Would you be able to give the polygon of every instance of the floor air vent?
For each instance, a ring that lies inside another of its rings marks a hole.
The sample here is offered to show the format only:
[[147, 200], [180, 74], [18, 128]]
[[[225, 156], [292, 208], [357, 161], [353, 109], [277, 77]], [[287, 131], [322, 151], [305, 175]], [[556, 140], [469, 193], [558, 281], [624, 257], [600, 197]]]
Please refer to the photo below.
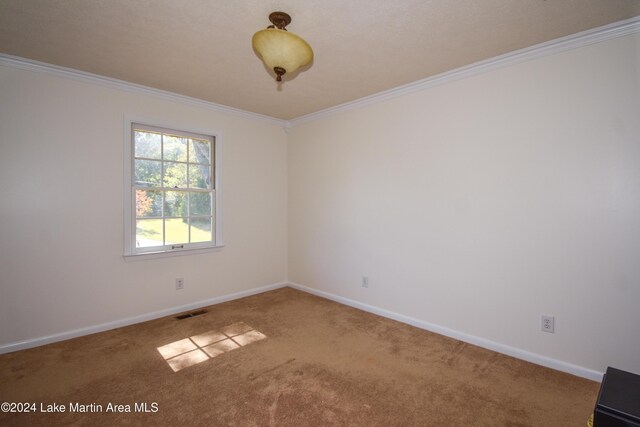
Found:
[[200, 310], [192, 312], [176, 316], [175, 319], [180, 320], [182, 320], [188, 318], [199, 316], [207, 313], [207, 310]]

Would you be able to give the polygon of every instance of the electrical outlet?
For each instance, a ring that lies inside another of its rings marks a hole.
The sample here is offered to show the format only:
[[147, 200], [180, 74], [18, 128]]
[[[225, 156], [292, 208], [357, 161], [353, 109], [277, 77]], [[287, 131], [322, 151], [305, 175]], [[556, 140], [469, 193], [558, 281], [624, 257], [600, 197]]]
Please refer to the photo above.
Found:
[[176, 278], [175, 283], [176, 290], [180, 290], [184, 288], [184, 279], [182, 278]]
[[362, 287], [364, 288], [368, 288], [369, 286], [368, 278], [367, 276], [363, 276], [362, 279]]
[[550, 333], [554, 333], [554, 316], [546, 315], [541, 315], [541, 331]]

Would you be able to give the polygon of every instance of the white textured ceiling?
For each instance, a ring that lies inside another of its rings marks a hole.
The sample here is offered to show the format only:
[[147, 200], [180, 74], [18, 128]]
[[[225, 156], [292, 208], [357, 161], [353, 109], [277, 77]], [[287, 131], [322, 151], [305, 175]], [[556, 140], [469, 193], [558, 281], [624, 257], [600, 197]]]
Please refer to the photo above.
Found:
[[[0, 0], [0, 52], [132, 82], [282, 119], [291, 119], [402, 85], [501, 54], [613, 22], [640, 15], [640, 0], [273, 0]], [[283, 10], [293, 17], [288, 29], [306, 39], [314, 50], [315, 60], [308, 70], [285, 76], [283, 85], [277, 85], [250, 46], [253, 33], [267, 26], [269, 12]]]

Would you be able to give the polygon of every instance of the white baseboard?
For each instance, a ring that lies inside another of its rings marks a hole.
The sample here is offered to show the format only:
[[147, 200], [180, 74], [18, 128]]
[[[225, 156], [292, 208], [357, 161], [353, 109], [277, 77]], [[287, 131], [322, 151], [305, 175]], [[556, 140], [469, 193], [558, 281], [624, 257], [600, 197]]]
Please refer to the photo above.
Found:
[[600, 382], [604, 373], [534, 353], [454, 330], [421, 320], [357, 301], [295, 283], [289, 282], [290, 287], [353, 307], [365, 311], [388, 318], [439, 334], [523, 360], [553, 369]]
[[288, 286], [318, 296], [378, 315], [475, 345], [536, 364], [599, 382], [604, 373], [555, 359], [461, 332], [354, 300], [312, 288], [292, 282], [281, 282], [273, 284], [199, 301], [184, 305], [165, 309], [114, 321], [23, 341], [0, 345], [0, 354], [8, 353], [91, 334], [139, 323], [206, 306], [214, 305]]
[[0, 354], [12, 352], [44, 345], [77, 337], [105, 331], [151, 320], [190, 310], [221, 303], [269, 291], [288, 286], [287, 281], [273, 284], [238, 292], [195, 302], [180, 306], [165, 309], [127, 318], [114, 321], [46, 336], [18, 342], [0, 345]]

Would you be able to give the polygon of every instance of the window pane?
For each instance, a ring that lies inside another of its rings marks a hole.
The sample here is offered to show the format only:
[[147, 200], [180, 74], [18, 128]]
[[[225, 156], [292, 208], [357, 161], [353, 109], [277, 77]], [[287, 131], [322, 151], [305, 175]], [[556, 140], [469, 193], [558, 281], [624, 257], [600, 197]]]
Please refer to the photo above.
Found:
[[136, 221], [136, 247], [144, 247], [159, 246], [163, 245], [162, 232], [162, 219], [144, 219]]
[[210, 167], [205, 165], [193, 165], [189, 164], [189, 187], [194, 188], [200, 188], [207, 189], [211, 188], [210, 183], [211, 182], [210, 175]]
[[147, 217], [162, 217], [162, 191], [136, 190], [136, 217], [140, 218]]
[[187, 218], [173, 218], [171, 219], [165, 219], [166, 245], [174, 244], [189, 243], [189, 227]]
[[210, 160], [211, 146], [210, 142], [205, 140], [191, 139], [189, 141], [189, 162], [192, 163], [210, 164], [212, 162]]
[[149, 160], [135, 160], [135, 184], [138, 186], [155, 187], [160, 186], [161, 166], [161, 162]]
[[203, 247], [215, 242], [216, 226], [215, 140], [213, 136], [154, 127], [132, 123], [130, 145], [126, 155], [132, 156], [131, 179], [127, 178], [134, 193], [134, 206], [128, 205], [126, 210], [135, 226], [127, 241], [135, 241], [127, 251], [133, 254], [158, 251], [163, 252], [178, 248]]
[[189, 210], [191, 216], [211, 216], [211, 193], [190, 192], [190, 212]]
[[159, 133], [155, 133], [143, 131], [134, 131], [135, 147], [135, 157], [142, 157], [156, 159], [161, 159], [161, 136]]
[[164, 216], [167, 217], [184, 217], [188, 216], [187, 193], [183, 191], [165, 191]]
[[185, 164], [169, 162], [164, 162], [164, 186], [174, 188], [174, 187], [183, 188], [187, 188], [187, 165]]
[[191, 242], [205, 242], [212, 241], [212, 221], [211, 217], [207, 218], [191, 218]]
[[187, 138], [181, 138], [169, 135], [164, 135], [164, 145], [163, 149], [164, 160], [179, 161], [187, 162]]

